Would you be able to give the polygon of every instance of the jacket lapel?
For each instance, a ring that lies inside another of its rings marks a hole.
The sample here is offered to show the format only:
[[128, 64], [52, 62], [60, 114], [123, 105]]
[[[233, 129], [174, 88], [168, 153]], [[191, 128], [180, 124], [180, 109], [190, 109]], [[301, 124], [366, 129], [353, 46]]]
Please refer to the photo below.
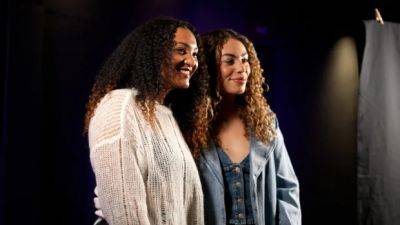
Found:
[[223, 184], [223, 179], [222, 170], [219, 159], [216, 147], [214, 142], [211, 142], [208, 149], [202, 151], [202, 157], [204, 158], [204, 162], [214, 175], [220, 183], [222, 186]]
[[250, 155], [251, 168], [250, 173], [251, 174], [256, 178], [259, 176], [269, 159], [273, 151], [274, 147], [273, 142], [272, 142], [267, 145], [260, 141], [252, 134], [250, 139], [251, 150]]

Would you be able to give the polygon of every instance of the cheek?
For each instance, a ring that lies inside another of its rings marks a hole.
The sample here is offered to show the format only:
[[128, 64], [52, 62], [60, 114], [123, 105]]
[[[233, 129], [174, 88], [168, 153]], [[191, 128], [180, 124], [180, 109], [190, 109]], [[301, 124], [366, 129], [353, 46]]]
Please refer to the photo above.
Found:
[[175, 54], [172, 54], [171, 61], [170, 60], [172, 67], [175, 67], [180, 61], [180, 59], [179, 55]]
[[249, 63], [247, 63], [246, 66], [246, 70], [248, 74], [249, 76], [251, 72], [251, 68]]
[[221, 66], [220, 69], [221, 79], [224, 80], [228, 77], [229, 77], [233, 70], [230, 68], [225, 66]]
[[194, 74], [197, 70], [199, 66], [199, 65], [198, 61], [195, 61], [194, 69], [193, 70], [192, 74]]

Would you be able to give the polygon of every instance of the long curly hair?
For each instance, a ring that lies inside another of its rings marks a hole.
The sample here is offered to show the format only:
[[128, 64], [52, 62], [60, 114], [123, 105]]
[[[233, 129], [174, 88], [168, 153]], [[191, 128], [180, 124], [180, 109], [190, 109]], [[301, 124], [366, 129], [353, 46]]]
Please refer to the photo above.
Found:
[[[217, 135], [220, 128], [221, 122], [223, 115], [219, 115], [221, 110], [220, 105], [222, 100], [220, 86], [220, 78], [221, 52], [224, 44], [230, 39], [235, 39], [241, 42], [245, 47], [248, 53], [251, 72], [247, 81], [245, 93], [237, 96], [236, 102], [239, 109], [239, 114], [245, 125], [246, 129], [246, 135], [249, 136], [249, 131], [253, 132], [258, 139], [267, 144], [271, 141], [276, 134], [275, 125], [275, 116], [263, 95], [264, 91], [263, 85], [265, 80], [262, 69], [253, 44], [244, 36], [230, 29], [220, 29], [202, 35], [202, 40], [208, 71], [210, 77], [209, 92], [208, 118], [203, 120], [202, 123], [207, 123], [208, 131], [207, 143], [210, 139], [219, 142]], [[198, 145], [191, 143], [192, 147]], [[187, 140], [189, 143], [194, 140]], [[200, 149], [195, 150], [200, 152]]]
[[[155, 106], [157, 99], [164, 90], [164, 79], [161, 75], [161, 68], [165, 66], [170, 70], [172, 70], [171, 56], [174, 45], [174, 39], [177, 28], [181, 27], [188, 29], [194, 34], [199, 48], [198, 59], [198, 67], [191, 81], [191, 90], [196, 94], [192, 100], [198, 104], [205, 106], [204, 100], [207, 94], [208, 77], [201, 46], [201, 40], [199, 35], [193, 26], [187, 22], [170, 18], [163, 17], [151, 20], [138, 27], [128, 34], [104, 64], [98, 74], [87, 104], [87, 110], [84, 125], [84, 132], [87, 133], [90, 121], [99, 102], [107, 93], [115, 89], [124, 88], [135, 88], [138, 92], [135, 101], [137, 102], [146, 118], [153, 125]], [[196, 126], [199, 118], [206, 117], [206, 110], [196, 111], [188, 117], [188, 121], [192, 121], [191, 126]]]

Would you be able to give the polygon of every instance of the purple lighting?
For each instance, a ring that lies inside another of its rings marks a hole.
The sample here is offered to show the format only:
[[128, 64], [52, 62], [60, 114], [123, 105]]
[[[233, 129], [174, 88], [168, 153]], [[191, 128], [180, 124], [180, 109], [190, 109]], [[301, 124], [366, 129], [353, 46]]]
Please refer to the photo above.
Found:
[[260, 34], [266, 35], [268, 31], [267, 27], [259, 26], [256, 27], [256, 32]]

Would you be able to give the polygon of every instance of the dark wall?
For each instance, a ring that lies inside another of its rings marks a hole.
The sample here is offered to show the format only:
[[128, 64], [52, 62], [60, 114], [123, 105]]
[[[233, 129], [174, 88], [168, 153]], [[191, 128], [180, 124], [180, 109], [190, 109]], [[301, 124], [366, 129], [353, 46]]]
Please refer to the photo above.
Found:
[[[9, 0], [7, 4], [8, 15], [6, 27], [5, 37], [5, 50], [1, 53], [5, 55], [5, 65], [2, 72], [3, 77], [2, 96], [2, 146], [3, 154], [2, 166], [5, 171], [5, 180], [1, 182], [4, 186], [4, 202], [5, 208], [3, 212], [5, 216], [11, 218], [17, 222], [28, 221], [28, 217], [32, 223], [37, 223], [39, 215], [40, 203], [40, 193], [42, 182], [42, 173], [40, 165], [42, 160], [41, 139], [42, 117], [41, 119], [42, 103], [42, 47], [43, 41], [41, 29], [43, 26], [41, 18], [41, 8], [28, 4], [18, 4]], [[21, 213], [26, 205], [29, 209], [29, 213], [25, 214]], [[5, 225], [10, 221], [6, 218]]]
[[[282, 130], [284, 134], [287, 147], [300, 182], [301, 192], [301, 201], [304, 224], [318, 224], [322, 222], [326, 224], [356, 224], [356, 154], [355, 135], [356, 121], [348, 118], [356, 118], [356, 111], [348, 113], [344, 109], [335, 115], [339, 122], [345, 122], [348, 126], [344, 129], [338, 129], [335, 123], [331, 123], [332, 112], [338, 112], [339, 105], [335, 105], [333, 100], [328, 101], [328, 97], [335, 98], [334, 94], [342, 91], [344, 87], [336, 87], [336, 89], [326, 91], [324, 87], [327, 79], [331, 76], [327, 67], [331, 64], [333, 52], [338, 41], [344, 37], [352, 37], [362, 44], [363, 30], [361, 22], [343, 24], [326, 20], [319, 23], [285, 23], [269, 25], [269, 38], [264, 49], [267, 54], [263, 56], [267, 79], [270, 86], [270, 91], [267, 95], [272, 107], [279, 117]], [[358, 91], [354, 89], [345, 98], [355, 98]], [[345, 105], [357, 109], [356, 101]], [[357, 54], [355, 54], [353, 68], [357, 68]], [[357, 46], [353, 46], [356, 53]], [[336, 64], [332, 66], [340, 66]]]
[[[82, 133], [86, 102], [96, 74], [101, 64], [126, 34], [134, 27], [148, 19], [160, 15], [167, 15], [191, 21], [201, 32], [221, 27], [233, 28], [251, 38], [254, 42], [263, 65], [270, 89], [267, 96], [273, 109], [278, 115], [289, 153], [301, 184], [301, 201], [305, 224], [356, 224], [356, 192], [355, 149], [351, 142], [346, 148], [336, 152], [328, 143], [335, 143], [335, 136], [327, 137], [320, 133], [329, 128], [319, 122], [325, 118], [321, 108], [320, 91], [330, 53], [337, 41], [344, 36], [353, 36], [356, 41], [360, 58], [363, 47], [363, 30], [361, 19], [371, 18], [356, 10], [357, 3], [347, 7], [338, 6], [340, 2], [330, 1], [337, 13], [324, 13], [327, 6], [321, 4], [314, 7], [309, 4], [296, 3], [291, 7], [274, 1], [245, 3], [241, 1], [175, 1], [171, 3], [159, 0], [152, 0], [141, 2], [124, 0], [114, 1], [72, 0], [36, 1], [17, 1], [7, 0], [4, 4], [1, 40], [2, 60], [1, 64], [2, 148], [0, 155], [1, 180], [0, 193], [1, 224], [43, 224], [47, 222], [54, 224], [92, 224], [95, 219], [92, 201], [93, 196], [94, 180], [88, 156], [89, 152], [86, 138]], [[362, 9], [372, 4], [359, 5]], [[341, 19], [336, 19], [342, 11]]]

